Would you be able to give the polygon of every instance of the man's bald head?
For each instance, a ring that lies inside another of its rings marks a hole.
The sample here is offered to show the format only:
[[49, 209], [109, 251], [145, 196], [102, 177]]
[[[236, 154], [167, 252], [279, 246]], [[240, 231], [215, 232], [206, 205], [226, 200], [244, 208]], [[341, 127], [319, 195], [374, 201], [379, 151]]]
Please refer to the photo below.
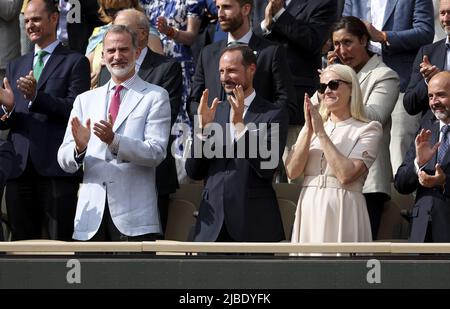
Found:
[[148, 19], [146, 15], [142, 12], [135, 9], [126, 9], [118, 12], [113, 22], [114, 25], [123, 25], [125, 26], [137, 34], [138, 40], [138, 48], [142, 49], [147, 46], [148, 42], [150, 24]]
[[446, 71], [442, 71], [432, 77], [428, 84], [428, 90], [429, 104], [430, 108], [436, 117], [437, 118], [447, 124], [450, 124], [450, 72]]

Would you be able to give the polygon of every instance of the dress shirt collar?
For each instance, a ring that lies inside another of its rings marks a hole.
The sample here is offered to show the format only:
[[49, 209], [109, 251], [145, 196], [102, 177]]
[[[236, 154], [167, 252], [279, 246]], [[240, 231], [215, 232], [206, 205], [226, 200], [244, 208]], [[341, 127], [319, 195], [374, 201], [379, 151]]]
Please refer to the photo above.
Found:
[[[55, 40], [54, 42], [50, 44], [46, 47], [41, 50], [47, 51], [49, 55], [52, 54], [60, 42], [59, 40]], [[35, 44], [34, 55], [36, 57], [38, 53], [41, 49], [36, 45]]]
[[143, 48], [140, 54], [140, 55], [136, 61], [135, 68], [136, 68], [136, 72], [138, 72], [141, 66], [148, 51], [148, 47], [144, 47], [146, 48]]
[[243, 37], [239, 38], [235, 38], [230, 34], [232, 33], [228, 33], [228, 36], [227, 45], [233, 42], [237, 41], [241, 43], [244, 43], [248, 45], [252, 36], [252, 30], [250, 29]]

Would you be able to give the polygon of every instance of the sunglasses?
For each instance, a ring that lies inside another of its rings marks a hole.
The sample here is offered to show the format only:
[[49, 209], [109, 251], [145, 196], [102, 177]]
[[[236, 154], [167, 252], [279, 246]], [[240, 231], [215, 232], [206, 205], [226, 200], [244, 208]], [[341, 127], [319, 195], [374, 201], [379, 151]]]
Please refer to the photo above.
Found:
[[342, 83], [350, 84], [351, 83], [341, 80], [337, 80], [337, 79], [335, 80], [330, 80], [327, 84], [321, 83], [319, 84], [318, 91], [321, 95], [322, 94], [326, 91], [327, 86], [330, 90], [337, 90], [341, 82]]

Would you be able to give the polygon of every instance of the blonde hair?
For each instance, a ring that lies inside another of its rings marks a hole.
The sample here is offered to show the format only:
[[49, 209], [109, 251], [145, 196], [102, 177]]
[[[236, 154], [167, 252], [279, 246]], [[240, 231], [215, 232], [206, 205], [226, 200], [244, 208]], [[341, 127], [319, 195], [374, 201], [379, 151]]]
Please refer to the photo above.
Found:
[[[364, 112], [363, 106], [362, 95], [358, 79], [354, 70], [350, 67], [346, 65], [338, 64], [334, 64], [327, 67], [323, 70], [322, 74], [328, 71], [331, 71], [338, 75], [340, 79], [350, 84], [351, 86], [350, 108], [350, 112], [351, 116], [357, 120], [365, 122], [369, 122], [369, 121]], [[328, 120], [330, 113], [326, 107], [321, 103], [319, 111], [324, 121]]]

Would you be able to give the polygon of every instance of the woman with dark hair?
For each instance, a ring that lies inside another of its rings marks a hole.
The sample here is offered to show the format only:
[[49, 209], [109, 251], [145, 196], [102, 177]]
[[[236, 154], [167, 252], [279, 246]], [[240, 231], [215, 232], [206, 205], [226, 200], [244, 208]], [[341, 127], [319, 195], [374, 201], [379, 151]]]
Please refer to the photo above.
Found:
[[365, 25], [359, 18], [352, 16], [347, 16], [342, 18], [331, 27], [331, 36], [334, 50], [328, 53], [328, 62], [333, 63], [338, 60], [342, 63], [351, 67], [355, 70], [362, 91], [364, 112], [370, 120], [375, 120], [381, 123], [383, 127], [383, 136], [378, 157], [370, 169], [363, 190], [366, 201], [370, 219], [373, 239], [377, 239], [378, 229], [384, 202], [390, 198], [391, 190], [391, 183], [393, 179], [389, 150], [391, 123], [391, 115], [399, 94], [399, 78], [397, 73], [384, 64], [379, 56], [370, 52], [368, 48], [370, 36]]

